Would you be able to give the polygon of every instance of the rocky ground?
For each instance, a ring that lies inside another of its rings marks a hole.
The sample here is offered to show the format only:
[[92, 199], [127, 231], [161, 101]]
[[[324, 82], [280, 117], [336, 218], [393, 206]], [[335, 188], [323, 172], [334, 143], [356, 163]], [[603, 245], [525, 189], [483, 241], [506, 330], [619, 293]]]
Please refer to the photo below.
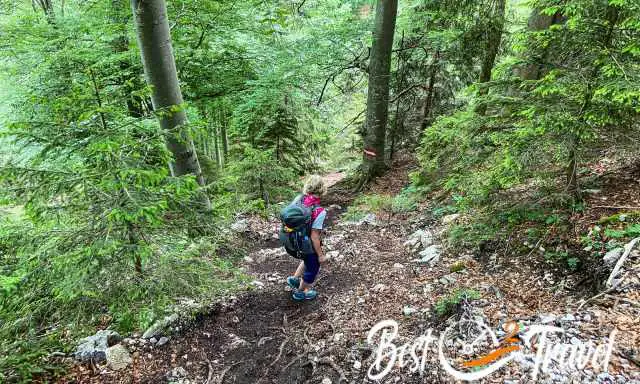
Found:
[[[576, 345], [589, 342], [606, 345], [613, 330], [617, 330], [607, 372], [589, 366], [582, 370], [562, 370], [557, 361], [552, 361], [547, 371], [538, 374], [537, 381], [545, 383], [640, 383], [640, 322], [639, 289], [640, 254], [631, 251], [615, 288], [587, 302], [594, 295], [572, 290], [580, 276], [559, 275], [539, 266], [534, 252], [515, 258], [502, 251], [452, 253], [444, 247], [441, 240], [443, 231], [460, 217], [450, 215], [435, 221], [427, 203], [411, 214], [377, 217], [372, 215], [358, 222], [347, 222], [340, 217], [353, 196], [337, 184], [324, 201], [329, 210], [329, 219], [324, 241], [330, 260], [321, 270], [317, 283], [319, 299], [306, 303], [294, 303], [284, 279], [295, 269], [296, 261], [279, 248], [277, 242], [267, 239], [244, 259], [244, 267], [254, 280], [247, 292], [209, 307], [207, 314], [173, 332], [127, 338], [116, 344], [118, 351], [128, 355], [111, 365], [79, 365], [61, 382], [96, 383], [368, 383], [367, 374], [376, 358], [378, 344], [366, 342], [371, 327], [386, 319], [397, 321], [399, 333], [393, 344], [415, 343], [417, 337], [432, 331], [434, 336], [453, 331], [452, 337], [444, 339], [445, 359], [458, 367], [466, 352], [456, 350], [462, 339], [473, 335], [473, 326], [461, 326], [466, 321], [482, 321], [500, 337], [509, 334], [513, 319], [521, 330], [534, 324], [554, 325], [566, 331], [562, 334], [549, 335], [548, 342]], [[413, 358], [403, 368], [399, 349], [386, 349], [388, 353], [397, 352], [394, 368], [377, 382], [387, 383], [445, 383], [458, 381], [439, 362], [437, 344], [426, 348], [424, 365], [412, 372]], [[477, 382], [492, 383], [531, 383], [535, 366], [535, 355], [517, 354], [512, 362]], [[407, 182], [406, 174], [412, 163], [396, 164], [396, 170], [372, 187], [374, 192], [396, 194]], [[476, 290], [480, 296], [466, 299], [445, 316], [436, 314], [436, 302], [462, 289]], [[277, 221], [254, 221], [240, 229], [255, 237], [256, 232], [271, 237], [277, 229]], [[381, 371], [383, 364], [371, 372]]]

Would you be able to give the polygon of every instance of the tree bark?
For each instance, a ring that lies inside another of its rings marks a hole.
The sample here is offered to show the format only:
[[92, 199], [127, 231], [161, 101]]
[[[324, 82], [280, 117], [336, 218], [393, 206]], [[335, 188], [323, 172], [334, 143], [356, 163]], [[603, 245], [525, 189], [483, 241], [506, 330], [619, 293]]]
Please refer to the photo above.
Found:
[[[492, 17], [493, 19], [489, 27], [487, 35], [487, 51], [482, 63], [479, 81], [479, 87], [478, 92], [479, 96], [483, 96], [488, 93], [488, 89], [485, 84], [491, 81], [492, 70], [495, 64], [495, 60], [497, 56], [501, 42], [504, 25], [504, 19], [506, 4], [506, 0], [498, 0], [496, 6], [495, 12]], [[486, 104], [482, 103], [477, 107], [476, 112], [481, 115], [485, 115], [487, 107]]]
[[429, 124], [429, 119], [431, 111], [433, 105], [435, 90], [435, 84], [438, 66], [440, 52], [436, 49], [431, 66], [431, 71], [428, 82], [427, 87], [427, 93], [423, 107], [422, 112], [421, 127], [421, 131], [424, 131]]
[[220, 133], [220, 137], [222, 145], [222, 161], [223, 167], [226, 162], [228, 153], [228, 147], [227, 128], [228, 120], [225, 109], [222, 109], [223, 113], [222, 114], [222, 120]]
[[367, 181], [381, 174], [385, 168], [385, 139], [388, 116], [389, 87], [390, 69], [397, 9], [397, 0], [377, 0], [376, 13], [373, 34], [373, 39], [369, 69], [368, 97], [367, 102], [367, 111], [363, 141], [364, 145], [363, 166], [363, 180]]
[[36, 6], [37, 5], [44, 13], [49, 24], [54, 24], [55, 22], [55, 17], [53, 5], [51, 0], [32, 0], [32, 4], [35, 10]]
[[[187, 123], [186, 114], [182, 108], [183, 100], [177, 76], [175, 61], [172, 47], [165, 0], [130, 0], [134, 16], [140, 50], [147, 83], [152, 87], [152, 103], [154, 110], [158, 117], [161, 127], [166, 133], [167, 146], [174, 156], [173, 172], [178, 176], [189, 174], [195, 175], [199, 184], [204, 186], [204, 180], [195, 150], [192, 138], [184, 127]], [[211, 208], [210, 200], [204, 194], [202, 200], [207, 210]]]
[[[399, 130], [400, 123], [404, 117], [400, 115], [401, 110], [400, 105], [401, 101], [401, 97], [397, 96], [396, 104], [396, 108], [394, 120], [394, 126], [390, 136], [391, 136], [391, 141], [389, 159], [392, 162], [395, 151], [397, 137]], [[404, 47], [404, 30], [403, 30], [398, 53], [397, 54], [396, 82], [396, 93], [398, 94], [402, 92], [404, 81], [402, 52]]]
[[[541, 78], [544, 73], [544, 67], [549, 48], [545, 47], [541, 52], [529, 52], [529, 63], [520, 68], [518, 72], [519, 77], [524, 80], [536, 80]], [[528, 29], [531, 31], [538, 32], [548, 29], [551, 25], [563, 23], [564, 19], [560, 12], [552, 16], [543, 14], [540, 13], [540, 9], [534, 9], [528, 20]]]

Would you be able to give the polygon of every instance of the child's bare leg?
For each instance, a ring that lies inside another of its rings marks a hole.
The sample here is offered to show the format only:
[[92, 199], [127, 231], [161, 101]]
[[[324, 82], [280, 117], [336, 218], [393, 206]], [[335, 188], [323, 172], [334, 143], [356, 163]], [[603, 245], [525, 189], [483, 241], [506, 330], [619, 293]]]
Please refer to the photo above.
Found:
[[295, 273], [294, 272], [294, 277], [298, 278], [302, 278], [303, 274], [305, 270], [305, 266], [303, 261], [301, 261]]

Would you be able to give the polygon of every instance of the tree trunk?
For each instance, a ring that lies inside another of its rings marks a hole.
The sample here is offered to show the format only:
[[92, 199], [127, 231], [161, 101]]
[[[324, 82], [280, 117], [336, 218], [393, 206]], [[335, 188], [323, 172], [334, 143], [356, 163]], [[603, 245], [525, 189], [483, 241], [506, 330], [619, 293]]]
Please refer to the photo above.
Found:
[[[541, 52], [529, 52], [529, 63], [520, 68], [518, 72], [519, 77], [524, 80], [536, 80], [541, 78], [544, 74], [544, 65], [549, 51], [549, 47], [545, 47]], [[552, 16], [541, 14], [539, 9], [534, 9], [528, 20], [528, 29], [531, 31], [538, 32], [548, 29], [551, 25], [563, 23], [564, 19], [560, 12]]]
[[[389, 158], [392, 162], [395, 151], [396, 143], [397, 136], [399, 131], [400, 122], [403, 118], [400, 114], [401, 110], [400, 107], [401, 101], [401, 97], [397, 97], [396, 104], [396, 108], [394, 122], [394, 126], [391, 135], [391, 141]], [[404, 79], [402, 57], [402, 53], [404, 46], [404, 30], [403, 30], [398, 53], [397, 54], [396, 82], [396, 93], [398, 94], [402, 91], [404, 83]]]
[[421, 127], [421, 131], [424, 131], [429, 124], [429, 119], [431, 111], [433, 105], [435, 90], [435, 83], [437, 72], [440, 52], [436, 49], [431, 66], [431, 71], [428, 82], [427, 87], [427, 93], [422, 111]]
[[363, 180], [361, 184], [381, 174], [385, 168], [385, 138], [388, 115], [389, 87], [390, 68], [397, 9], [397, 0], [378, 0], [377, 2], [369, 71], [367, 111], [363, 141], [364, 145], [363, 166]]
[[[496, 6], [495, 12], [492, 16], [492, 21], [490, 24], [487, 35], [487, 51], [482, 63], [479, 81], [479, 87], [478, 92], [479, 96], [485, 96], [488, 92], [488, 88], [484, 85], [490, 81], [491, 81], [491, 75], [499, 49], [501, 42], [502, 35], [504, 27], [504, 19], [506, 4], [506, 0], [498, 0]], [[481, 103], [476, 110], [477, 114], [484, 115], [486, 112], [487, 104]]]
[[222, 160], [223, 166], [226, 162], [228, 153], [228, 148], [227, 127], [228, 121], [227, 116], [224, 109], [223, 108], [222, 118], [222, 122], [221, 126], [220, 137], [222, 145]]
[[[174, 163], [172, 168], [176, 176], [191, 174], [195, 175], [199, 184], [204, 186], [204, 180], [195, 150], [192, 138], [184, 127], [187, 123], [186, 114], [182, 107], [183, 100], [177, 76], [176, 67], [172, 47], [165, 0], [130, 0], [136, 26], [139, 47], [147, 82], [152, 88], [152, 104], [155, 112], [158, 116], [161, 128], [166, 131], [167, 146], [174, 156]], [[211, 208], [210, 200], [204, 194], [202, 200], [207, 210]]]
[[36, 5], [44, 12], [44, 13], [49, 24], [54, 24], [55, 22], [55, 17], [53, 5], [51, 0], [32, 0], [32, 5], [35, 11]]
[[[221, 167], [221, 159], [219, 146], [218, 135], [218, 126], [220, 123], [220, 119], [218, 118], [214, 123], [212, 126], [212, 131], [214, 147], [214, 156], [217, 168], [220, 169]], [[217, 115], [220, 116], [219, 112]]]
[[[580, 188], [578, 176], [578, 169], [579, 163], [578, 152], [580, 148], [580, 138], [575, 132], [571, 132], [568, 139], [569, 161], [566, 170], [567, 188], [567, 192], [573, 196], [578, 201], [582, 200], [582, 194]], [[598, 62], [592, 70], [592, 72], [586, 82], [586, 86], [582, 104], [579, 112], [578, 121], [580, 125], [586, 125], [585, 115], [592, 102], [596, 85], [594, 84], [602, 67], [602, 63]], [[616, 24], [619, 20], [619, 12], [617, 8], [613, 6], [609, 6], [607, 10], [609, 25], [607, 32], [601, 40], [601, 44], [605, 49], [609, 49], [612, 43], [613, 33]]]

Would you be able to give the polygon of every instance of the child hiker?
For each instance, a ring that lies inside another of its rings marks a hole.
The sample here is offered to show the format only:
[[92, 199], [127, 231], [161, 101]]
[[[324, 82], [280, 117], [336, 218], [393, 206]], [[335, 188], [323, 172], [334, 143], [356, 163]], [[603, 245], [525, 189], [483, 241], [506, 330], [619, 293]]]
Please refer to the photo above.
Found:
[[281, 213], [283, 224], [280, 234], [280, 238], [287, 252], [292, 256], [301, 260], [294, 274], [287, 278], [287, 283], [293, 290], [293, 299], [297, 301], [312, 300], [317, 297], [317, 293], [312, 287], [320, 268], [320, 264], [325, 262], [326, 258], [322, 249], [321, 236], [326, 215], [326, 210], [320, 206], [320, 197], [326, 193], [326, 189], [323, 179], [317, 175], [313, 175], [306, 180], [301, 196], [297, 196], [290, 205], [284, 208]]

